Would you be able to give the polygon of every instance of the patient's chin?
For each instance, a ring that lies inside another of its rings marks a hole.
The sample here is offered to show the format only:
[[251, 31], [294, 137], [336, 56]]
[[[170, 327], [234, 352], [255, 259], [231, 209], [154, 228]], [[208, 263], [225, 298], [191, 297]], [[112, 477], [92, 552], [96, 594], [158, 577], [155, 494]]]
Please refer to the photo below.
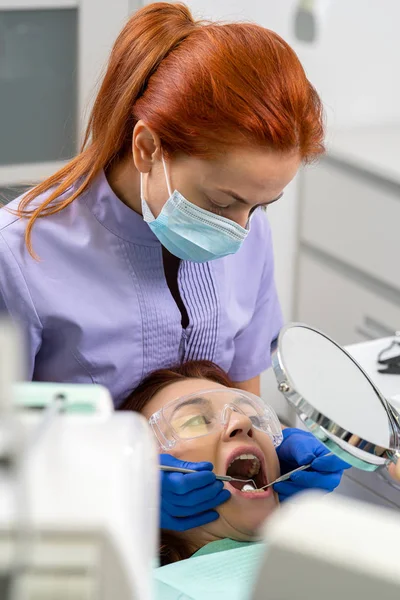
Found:
[[264, 523], [277, 508], [279, 504], [278, 498], [274, 495], [265, 502], [261, 501], [248, 501], [245, 505], [236, 503], [234, 497], [217, 509], [220, 518], [207, 526], [208, 530], [215, 535], [222, 538], [226, 537], [240, 541], [256, 541], [260, 540], [260, 532]]
[[237, 541], [248, 542], [260, 540], [259, 534], [260, 528], [254, 529], [247, 524], [238, 522], [232, 523], [220, 516], [218, 520], [205, 526], [203, 529], [207, 530], [207, 532], [220, 539], [230, 538]]

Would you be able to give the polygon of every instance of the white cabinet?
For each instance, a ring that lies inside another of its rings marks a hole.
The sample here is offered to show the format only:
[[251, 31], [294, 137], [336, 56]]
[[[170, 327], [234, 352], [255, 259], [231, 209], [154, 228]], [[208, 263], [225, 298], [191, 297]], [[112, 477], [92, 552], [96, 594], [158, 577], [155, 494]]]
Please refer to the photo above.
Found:
[[[302, 174], [300, 208], [299, 246], [296, 293], [294, 310], [295, 318], [325, 331], [340, 343], [344, 344], [391, 335], [400, 328], [400, 164], [394, 157], [400, 155], [400, 127], [353, 131], [338, 136], [328, 155], [315, 166], [306, 168]], [[391, 158], [390, 169], [382, 158], [382, 153]]]
[[373, 473], [361, 471], [354, 468], [344, 474], [340, 485], [334, 493], [376, 505], [383, 506], [400, 511], [400, 489], [395, 482], [391, 480], [389, 476], [385, 471], [381, 471]]
[[386, 284], [400, 289], [400, 269], [394, 257], [400, 257], [400, 185], [377, 177], [370, 173], [355, 169], [346, 164], [334, 160], [328, 156], [316, 166], [305, 170], [302, 190], [301, 223], [301, 240], [309, 245], [319, 249], [362, 272]]
[[394, 293], [392, 301], [382, 294], [382, 290], [377, 286], [370, 285], [370, 280], [358, 276], [351, 270], [346, 270], [342, 264], [332, 261], [326, 256], [303, 246], [299, 259], [297, 305], [297, 319], [324, 331], [342, 345], [348, 344], [389, 335], [400, 328], [400, 293], [397, 304]]

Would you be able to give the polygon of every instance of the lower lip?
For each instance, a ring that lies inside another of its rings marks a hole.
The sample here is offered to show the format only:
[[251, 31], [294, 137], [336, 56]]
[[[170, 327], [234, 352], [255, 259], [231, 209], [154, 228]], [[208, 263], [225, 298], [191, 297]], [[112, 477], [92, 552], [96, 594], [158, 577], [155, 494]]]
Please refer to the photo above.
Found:
[[273, 494], [272, 486], [261, 492], [243, 492], [239, 490], [234, 487], [229, 483], [227, 483], [229, 490], [232, 494], [232, 495], [237, 496], [243, 498], [252, 499], [265, 499], [269, 497]]

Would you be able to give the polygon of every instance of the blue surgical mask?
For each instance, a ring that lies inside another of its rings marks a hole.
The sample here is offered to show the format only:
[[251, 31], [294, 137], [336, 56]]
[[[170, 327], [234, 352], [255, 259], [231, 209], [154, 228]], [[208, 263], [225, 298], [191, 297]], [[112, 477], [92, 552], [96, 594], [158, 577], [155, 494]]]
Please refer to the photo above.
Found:
[[162, 157], [163, 164], [169, 195], [170, 196], [156, 219], [143, 196], [142, 173], [140, 177], [142, 213], [144, 219], [160, 242], [169, 252], [182, 260], [200, 263], [224, 257], [237, 252], [240, 248], [249, 231], [233, 221], [205, 210], [189, 202], [176, 190], [172, 192], [164, 158]]

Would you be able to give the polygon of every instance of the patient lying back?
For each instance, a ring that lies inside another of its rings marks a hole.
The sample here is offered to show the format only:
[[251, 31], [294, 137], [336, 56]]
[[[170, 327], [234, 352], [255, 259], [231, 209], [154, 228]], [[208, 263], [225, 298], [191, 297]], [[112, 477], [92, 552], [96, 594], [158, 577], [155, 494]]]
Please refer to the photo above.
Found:
[[[219, 517], [213, 522], [182, 532], [161, 531], [161, 556], [162, 564], [172, 563], [194, 555], [207, 545], [229, 539], [238, 542], [252, 542], [259, 539], [261, 526], [264, 521], [278, 505], [278, 499], [272, 488], [261, 492], [253, 490], [279, 477], [279, 464], [275, 448], [278, 439], [272, 435], [275, 426], [280, 431], [277, 417], [262, 400], [250, 394], [236, 390], [224, 371], [209, 361], [188, 362], [173, 369], [156, 371], [147, 377], [125, 402], [120, 409], [141, 412], [151, 423], [162, 455], [167, 453], [181, 460], [193, 462], [211, 462], [215, 473], [254, 481], [243, 491], [243, 483], [221, 483], [230, 493], [229, 499], [217, 508]], [[188, 477], [178, 473], [177, 477]]]

